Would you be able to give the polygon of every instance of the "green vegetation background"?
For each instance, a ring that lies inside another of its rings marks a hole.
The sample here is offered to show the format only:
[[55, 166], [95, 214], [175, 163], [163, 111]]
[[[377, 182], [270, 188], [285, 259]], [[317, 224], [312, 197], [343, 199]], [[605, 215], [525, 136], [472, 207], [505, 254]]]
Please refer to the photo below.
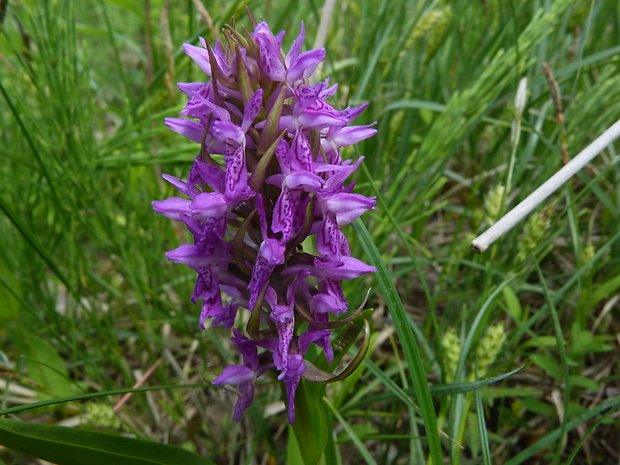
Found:
[[[370, 104], [358, 125], [378, 121], [379, 134], [344, 156], [366, 156], [357, 178], [359, 192], [378, 197], [377, 209], [363, 219], [406, 309], [432, 390], [445, 458], [454, 463], [600, 463], [620, 457], [618, 407], [620, 390], [620, 168], [616, 148], [610, 147], [532, 215], [482, 256], [469, 250], [471, 240], [563, 165], [562, 149], [571, 158], [620, 117], [620, 4], [614, 0], [473, 1], [337, 0], [326, 41], [327, 59], [322, 72], [340, 85], [333, 105]], [[0, 70], [0, 379], [2, 407], [46, 398], [131, 387], [159, 358], [163, 359], [145, 384], [152, 386], [190, 383], [209, 378], [209, 367], [239, 362], [222, 333], [197, 329], [198, 309], [190, 303], [194, 272], [166, 261], [164, 252], [187, 240], [185, 231], [152, 211], [149, 202], [175, 194], [160, 176], [162, 172], [185, 176], [198, 147], [164, 127], [163, 117], [177, 115], [185, 101], [174, 83], [206, 79], [180, 47], [202, 35], [212, 42], [233, 15], [246, 27], [245, 3], [275, 31], [286, 29], [285, 44], [290, 45], [304, 19], [307, 28], [306, 49], [312, 48], [323, 11], [321, 1], [210, 1], [202, 11], [194, 1], [147, 0], [49, 1], [1, 1]], [[110, 412], [118, 397], [30, 412], [21, 419], [49, 424], [64, 422], [180, 445], [222, 463], [283, 463], [286, 432], [278, 388], [268, 384], [260, 388], [255, 404], [240, 424], [229, 421], [235, 396], [205, 384], [205, 388], [157, 391], [134, 395], [114, 417]], [[337, 439], [342, 463], [426, 463], [427, 443], [417, 407], [406, 401], [413, 395], [401, 347], [380, 289], [371, 277], [350, 283], [345, 290], [354, 308], [371, 285], [374, 343], [364, 365], [353, 377], [327, 391], [338, 418]], [[532, 361], [524, 371], [474, 392], [457, 394], [440, 385], [458, 384], [510, 372]], [[564, 122], [553, 105], [552, 87], [542, 71], [545, 61], [556, 78]], [[527, 102], [521, 115], [514, 103], [518, 83], [527, 76]], [[6, 463], [28, 463], [24, 456], [3, 450], [0, 456]], [[352, 227], [348, 229], [355, 255], [367, 259]]]

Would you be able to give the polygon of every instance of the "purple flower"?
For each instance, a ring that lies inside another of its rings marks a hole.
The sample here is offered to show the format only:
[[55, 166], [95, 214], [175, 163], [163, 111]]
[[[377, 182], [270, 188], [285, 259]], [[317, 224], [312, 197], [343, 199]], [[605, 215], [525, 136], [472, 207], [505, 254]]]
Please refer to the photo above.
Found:
[[234, 335], [231, 339], [238, 349], [242, 356], [243, 360], [243, 365], [230, 365], [224, 368], [222, 372], [211, 384], [216, 385], [237, 384], [240, 394], [235, 407], [233, 415], [233, 420], [239, 421], [243, 413], [253, 403], [255, 380], [271, 366], [261, 366], [259, 360], [257, 344], [241, 334], [236, 328], [233, 328]]
[[[232, 329], [232, 341], [242, 356], [243, 364], [227, 366], [215, 380], [214, 385], [237, 385], [240, 394], [232, 418], [238, 420], [253, 400], [256, 380], [268, 370], [274, 370], [286, 387], [289, 423], [295, 421], [295, 395], [298, 384], [309, 368], [305, 356], [312, 342], [322, 349], [329, 364], [333, 358], [329, 328], [338, 324], [332, 317], [348, 312], [348, 304], [340, 283], [377, 270], [352, 256], [342, 227], [375, 207], [375, 198], [351, 192], [355, 183], [344, 184], [361, 162], [342, 161], [341, 149], [375, 135], [374, 125], [349, 126], [368, 104], [339, 110], [326, 102], [338, 89], [327, 80], [311, 85], [307, 81], [325, 57], [325, 49], [302, 52], [304, 25], [286, 56], [282, 50], [283, 32], [275, 36], [265, 22], [259, 22], [251, 34], [238, 34], [231, 29], [225, 32], [227, 40], [210, 46], [203, 38], [200, 47], [186, 44], [183, 49], [209, 78], [204, 82], [178, 84], [189, 99], [179, 118], [165, 118], [166, 126], [200, 145], [200, 153], [192, 165], [186, 181], [166, 174], [164, 178], [183, 196], [152, 202], [155, 212], [186, 225], [194, 240], [167, 252], [168, 259], [190, 267], [198, 274], [191, 302], [203, 301], [198, 325], [204, 329], [207, 318], [214, 325]], [[234, 324], [239, 311], [252, 312], [244, 335]], [[316, 236], [316, 256], [303, 250], [308, 236]], [[308, 318], [309, 326], [299, 323]]]

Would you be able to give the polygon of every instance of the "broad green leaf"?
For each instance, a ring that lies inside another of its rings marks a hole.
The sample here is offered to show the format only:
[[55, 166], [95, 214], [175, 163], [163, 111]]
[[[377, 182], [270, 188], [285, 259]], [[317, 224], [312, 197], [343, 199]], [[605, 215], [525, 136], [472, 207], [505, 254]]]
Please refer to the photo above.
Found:
[[571, 337], [571, 345], [569, 350], [570, 358], [577, 359], [591, 353], [612, 351], [613, 347], [603, 341], [607, 340], [613, 340], [613, 336], [609, 335], [599, 335], [595, 336], [587, 329], [582, 329], [576, 321], [572, 326]]
[[[323, 403], [326, 385], [321, 383], [312, 383], [302, 378], [295, 395], [295, 422], [289, 430], [295, 434], [297, 448], [293, 447], [288, 452], [294, 454], [288, 458], [290, 463], [296, 463], [308, 465], [317, 465], [323, 454], [331, 433], [331, 423]], [[303, 462], [291, 462], [299, 450], [303, 458]]]
[[36, 424], [0, 418], [0, 445], [60, 465], [179, 465], [206, 465], [212, 463], [184, 449], [151, 441], [74, 428]]
[[29, 354], [27, 358], [28, 375], [33, 381], [47, 389], [46, 393], [39, 393], [39, 397], [43, 400], [53, 397], [64, 397], [74, 394], [74, 387], [69, 377], [65, 364], [53, 346], [43, 339], [32, 337], [27, 341]]
[[502, 289], [505, 302], [506, 302], [508, 312], [515, 321], [521, 321], [522, 313], [522, 309], [519, 300], [517, 296], [511, 287], [507, 286]]
[[4, 321], [9, 320], [15, 317], [19, 311], [20, 305], [18, 298], [21, 294], [21, 289], [18, 282], [15, 278], [13, 274], [9, 272], [6, 268], [0, 266], [0, 321]]
[[295, 434], [293, 430], [293, 425], [288, 426], [289, 431], [287, 445], [287, 461], [290, 463], [297, 463], [301, 464], [304, 463], [303, 456], [301, 451]]
[[569, 375], [570, 386], [577, 386], [585, 388], [590, 391], [597, 392], [600, 386], [597, 382], [591, 379], [584, 376], [578, 375]]
[[538, 354], [534, 360], [534, 364], [538, 366], [543, 369], [546, 373], [550, 375], [557, 380], [562, 380], [562, 372], [561, 368], [558, 363], [557, 359], [551, 356], [544, 354]]
[[557, 340], [554, 336], [548, 335], [544, 335], [540, 336], [535, 336], [521, 345], [521, 349], [524, 349], [532, 347], [537, 348], [545, 347], [546, 348], [555, 347], [557, 344]]
[[545, 417], [550, 418], [557, 414], [555, 407], [550, 403], [545, 402], [535, 398], [529, 397], [525, 397], [522, 401], [523, 406], [529, 411], [534, 413]]
[[608, 298], [616, 293], [620, 286], [620, 275], [618, 275], [597, 287], [592, 296], [592, 300], [591, 302], [592, 308], [602, 300]]

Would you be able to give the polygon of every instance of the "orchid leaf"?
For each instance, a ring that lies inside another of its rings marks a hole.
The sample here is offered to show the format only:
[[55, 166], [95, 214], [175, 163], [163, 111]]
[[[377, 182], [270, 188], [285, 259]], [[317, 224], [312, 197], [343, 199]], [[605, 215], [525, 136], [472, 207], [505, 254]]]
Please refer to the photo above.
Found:
[[36, 424], [8, 419], [0, 417], [0, 445], [60, 465], [107, 465], [111, 464], [118, 465], [176, 465], [180, 463], [187, 465], [205, 465], [213, 463], [185, 449], [151, 441], [74, 428]]
[[[328, 416], [323, 400], [325, 392], [325, 384], [309, 383], [302, 379], [296, 391], [295, 401], [296, 421], [290, 428], [294, 434], [290, 434], [289, 437], [295, 437], [298, 450], [291, 446], [288, 451], [289, 456], [289, 463], [312, 465], [319, 464], [327, 443], [329, 435]], [[302, 461], [297, 460], [293, 457], [298, 457], [298, 452], [301, 452]]]
[[39, 399], [44, 400], [53, 397], [61, 397], [68, 396], [74, 393], [74, 385], [69, 377], [67, 369], [62, 359], [54, 347], [50, 343], [40, 338], [32, 337], [27, 340], [29, 356], [25, 357], [27, 364], [29, 378], [39, 385], [44, 387], [46, 391], [39, 393]]

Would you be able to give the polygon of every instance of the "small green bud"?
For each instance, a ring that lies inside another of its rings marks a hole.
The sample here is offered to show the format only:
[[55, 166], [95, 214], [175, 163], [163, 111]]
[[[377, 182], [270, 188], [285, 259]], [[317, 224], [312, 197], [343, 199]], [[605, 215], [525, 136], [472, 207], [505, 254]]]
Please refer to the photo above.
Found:
[[594, 246], [590, 243], [588, 242], [586, 246], [584, 248], [581, 255], [581, 263], [585, 265], [587, 263], [594, 257], [596, 251], [595, 250]]
[[452, 7], [449, 5], [439, 10], [435, 10], [438, 12], [438, 18], [435, 19], [436, 23], [434, 27], [431, 30], [428, 38], [428, 42], [426, 54], [426, 60], [431, 58], [444, 41], [448, 32], [452, 17]]
[[489, 192], [484, 201], [484, 206], [486, 214], [486, 218], [489, 223], [494, 223], [498, 218], [502, 209], [503, 201], [506, 190], [504, 185], [501, 184], [496, 186]]
[[526, 224], [522, 238], [519, 242], [518, 251], [516, 259], [516, 263], [522, 262], [539, 244], [550, 224], [550, 216], [553, 206], [551, 205], [541, 211], [530, 216]]
[[441, 344], [443, 349], [444, 371], [445, 369], [444, 376], [446, 383], [450, 383], [454, 382], [457, 367], [462, 347], [462, 341], [454, 329], [450, 327], [446, 330], [441, 340]]
[[94, 402], [86, 404], [86, 411], [83, 416], [85, 422], [97, 427], [107, 429], [121, 429], [122, 424], [113, 409], [110, 405]]
[[500, 352], [506, 339], [506, 335], [503, 321], [498, 323], [498, 324], [488, 327], [476, 350], [477, 360], [477, 374], [479, 378], [484, 377], [487, 373], [489, 368], [496, 359]]

